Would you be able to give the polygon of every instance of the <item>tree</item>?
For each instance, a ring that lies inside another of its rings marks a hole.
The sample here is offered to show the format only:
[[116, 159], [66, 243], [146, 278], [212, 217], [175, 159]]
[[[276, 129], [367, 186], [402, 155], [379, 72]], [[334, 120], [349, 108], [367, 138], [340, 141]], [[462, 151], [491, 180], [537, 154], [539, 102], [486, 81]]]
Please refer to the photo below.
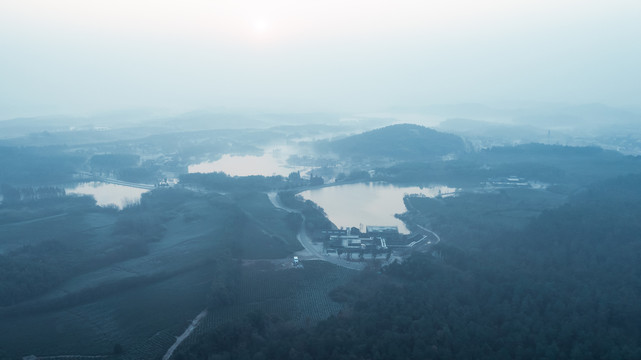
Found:
[[288, 181], [291, 183], [299, 183], [301, 180], [300, 172], [298, 171], [296, 172], [291, 172], [288, 176]]
[[318, 176], [313, 176], [313, 174], [310, 178], [310, 185], [313, 186], [319, 186], [324, 184], [324, 181], [322, 177]]

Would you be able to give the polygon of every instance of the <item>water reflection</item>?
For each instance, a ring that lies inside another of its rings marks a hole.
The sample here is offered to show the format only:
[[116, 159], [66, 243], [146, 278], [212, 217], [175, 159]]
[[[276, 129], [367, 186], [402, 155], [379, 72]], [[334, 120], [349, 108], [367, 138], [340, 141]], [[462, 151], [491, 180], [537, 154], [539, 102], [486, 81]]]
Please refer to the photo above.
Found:
[[202, 173], [223, 172], [232, 176], [242, 176], [259, 175], [268, 176], [277, 175], [286, 176], [295, 171], [306, 171], [305, 167], [287, 165], [287, 159], [292, 153], [283, 148], [274, 148], [265, 150], [264, 154], [260, 156], [254, 156], [250, 155], [242, 156], [226, 154], [222, 156], [219, 160], [211, 162], [204, 162], [188, 166], [188, 173]]
[[429, 197], [434, 197], [440, 194], [453, 194], [457, 189], [445, 186], [415, 187], [400, 187], [383, 183], [360, 183], [328, 187], [301, 192], [300, 195], [307, 200], [313, 201], [324, 209], [330, 221], [339, 227], [357, 227], [370, 225], [393, 226], [398, 226], [400, 232], [406, 234], [410, 232], [403, 223], [393, 215], [407, 212], [402, 198], [407, 194], [419, 194]]
[[71, 194], [90, 195], [94, 197], [98, 206], [114, 206], [122, 210], [124, 207], [140, 203], [141, 195], [149, 190], [120, 185], [98, 182], [87, 182], [79, 184], [72, 188], [65, 189], [66, 194]]

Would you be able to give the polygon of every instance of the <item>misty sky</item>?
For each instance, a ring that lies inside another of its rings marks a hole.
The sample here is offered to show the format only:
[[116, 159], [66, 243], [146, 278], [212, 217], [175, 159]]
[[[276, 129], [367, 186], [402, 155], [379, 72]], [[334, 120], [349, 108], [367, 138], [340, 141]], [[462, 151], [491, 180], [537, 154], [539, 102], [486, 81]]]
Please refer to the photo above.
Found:
[[0, 117], [65, 113], [69, 114], [128, 108], [160, 108], [178, 110], [221, 107], [303, 111], [311, 110], [376, 111], [395, 106], [410, 107], [441, 103], [527, 101], [584, 103], [597, 102], [613, 105], [640, 105], [641, 83], [641, 0], [544, 0], [530, 1], [508, 0], [387, 1], [367, 0], [277, 0], [273, 1], [161, 0], [0, 0]]

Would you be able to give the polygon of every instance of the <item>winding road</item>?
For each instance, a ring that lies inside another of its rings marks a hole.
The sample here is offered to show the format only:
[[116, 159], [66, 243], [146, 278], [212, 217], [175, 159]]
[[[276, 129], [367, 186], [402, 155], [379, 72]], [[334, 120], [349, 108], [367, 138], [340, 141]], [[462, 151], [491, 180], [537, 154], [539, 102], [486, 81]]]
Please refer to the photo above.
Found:
[[316, 259], [328, 262], [346, 268], [354, 270], [361, 270], [365, 268], [366, 264], [361, 262], [358, 263], [345, 260], [325, 254], [323, 254], [318, 245], [313, 244], [312, 240], [307, 233], [305, 224], [306, 220], [305, 216], [298, 210], [289, 208], [282, 204], [278, 196], [278, 192], [271, 192], [266, 194], [274, 207], [289, 212], [300, 214], [303, 219], [297, 238], [298, 240], [305, 249], [307, 253], [308, 259]]
[[[366, 264], [347, 261], [340, 258], [323, 253], [319, 246], [313, 243], [310, 237], [307, 233], [305, 225], [305, 216], [298, 210], [287, 207], [281, 202], [277, 192], [270, 192], [266, 194], [274, 207], [289, 212], [300, 214], [303, 218], [303, 222], [297, 238], [306, 251], [308, 259], [316, 259], [329, 262], [342, 267], [357, 270], [362, 270]], [[417, 233], [424, 235], [421, 239], [409, 245], [409, 248], [423, 252], [427, 251], [434, 245], [439, 243], [442, 239], [435, 232], [417, 224], [416, 226], [421, 230]], [[425, 240], [433, 237], [434, 240], [425, 242]], [[391, 263], [391, 258], [387, 263]]]
[[434, 232], [420, 225], [417, 225], [417, 227], [418, 227], [422, 230], [433, 235], [436, 239], [436, 241], [432, 243], [432, 245], [437, 244], [441, 241], [440, 237]]
[[[433, 231], [428, 229], [423, 226], [416, 224], [419, 229], [420, 230], [416, 232], [424, 236], [419, 240], [414, 243], [409, 245], [413, 250], [421, 252], [427, 252], [431, 250], [432, 246], [438, 244], [441, 240], [439, 236]], [[424, 241], [429, 238], [433, 240]]]
[[[297, 238], [306, 251], [305, 258], [312, 260], [321, 260], [352, 270], [361, 270], [365, 268], [365, 263], [361, 262], [352, 262], [322, 253], [318, 245], [314, 244], [307, 232], [305, 225], [306, 219], [302, 212], [288, 207], [281, 202], [277, 192], [270, 192], [266, 194], [273, 206], [287, 212], [300, 214], [303, 219]], [[163, 357], [163, 360], [169, 360], [172, 356], [174, 352], [183, 341], [193, 332], [200, 322], [207, 314], [206, 308], [193, 320], [181, 336], [177, 337], [175, 342], [168, 350]], [[433, 244], [440, 242], [440, 237], [432, 231], [420, 225], [417, 225], [421, 230], [434, 236], [437, 240]], [[424, 237], [416, 243], [425, 240], [426, 236], [422, 236]]]

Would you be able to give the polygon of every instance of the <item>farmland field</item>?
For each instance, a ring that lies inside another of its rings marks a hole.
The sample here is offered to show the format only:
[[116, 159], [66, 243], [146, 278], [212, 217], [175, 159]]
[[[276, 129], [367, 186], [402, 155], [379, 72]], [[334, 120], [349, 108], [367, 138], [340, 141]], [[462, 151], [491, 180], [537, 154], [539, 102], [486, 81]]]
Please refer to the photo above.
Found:
[[[242, 258], [262, 256], [282, 259], [299, 248], [294, 235], [299, 223], [288, 223], [287, 215], [275, 210], [264, 194], [242, 194], [237, 200], [225, 195], [211, 193], [203, 194], [177, 189], [153, 191], [143, 196], [140, 205], [119, 211], [99, 208], [85, 198], [66, 197], [47, 202], [34, 203], [29, 208], [0, 207], [0, 211], [6, 216], [0, 230], [2, 237], [0, 259], [0, 301], [0, 355], [6, 354], [11, 358], [34, 354], [40, 356], [113, 354], [116, 344], [124, 350], [119, 359], [154, 359], [162, 355], [193, 318], [211, 303], [213, 282], [230, 274], [228, 268]], [[252, 297], [251, 287], [269, 282], [268, 276], [254, 269], [241, 267], [238, 305], [211, 311], [217, 321], [245, 313], [245, 309], [256, 308], [260, 298]], [[273, 309], [286, 309], [281, 295], [269, 293], [264, 303], [267, 308], [277, 299]], [[21, 272], [28, 264], [31, 270], [27, 273]], [[289, 272], [277, 271], [280, 276]]]
[[305, 261], [302, 268], [296, 268], [281, 270], [276, 267], [268, 270], [251, 268], [245, 269], [241, 275], [238, 297], [233, 305], [210, 309], [208, 314], [190, 338], [181, 345], [179, 352], [198, 342], [201, 338], [210, 334], [212, 330], [227, 323], [232, 323], [242, 320], [251, 312], [259, 311], [289, 324], [294, 327], [306, 327], [339, 312], [342, 306], [334, 301], [327, 295], [333, 288], [344, 284], [355, 276], [357, 272], [320, 261]]
[[[153, 359], [161, 357], [188, 325], [191, 320], [208, 305], [207, 297], [215, 270], [214, 265], [202, 265], [196, 269], [91, 302], [56, 311], [37, 314], [25, 317], [10, 317], [0, 322], [0, 331], [3, 335], [3, 351], [18, 356], [30, 355], [19, 352], [28, 347], [33, 355], [94, 355], [111, 354], [115, 344], [120, 344], [125, 351], [118, 359]], [[328, 291], [348, 281], [356, 272], [318, 261], [306, 261], [303, 268], [280, 269], [276, 267], [270, 269], [242, 268], [237, 296], [233, 305], [212, 308], [196, 330], [181, 346], [188, 346], [218, 326], [244, 318], [248, 313], [258, 310], [296, 326], [308, 326], [338, 312], [342, 306], [329, 298]]]
[[30, 355], [20, 352], [29, 348], [30, 354], [41, 355], [92, 355], [111, 354], [115, 344], [121, 344], [125, 351], [123, 358], [140, 359], [152, 359], [162, 354], [174, 342], [174, 335], [179, 335], [191, 318], [206, 306], [206, 298], [213, 271], [212, 266], [204, 266], [151, 284], [126, 291], [91, 302], [52, 312], [39, 313], [29, 316], [4, 318], [0, 325], [0, 331], [3, 335], [2, 346], [7, 353], [17, 356]]

